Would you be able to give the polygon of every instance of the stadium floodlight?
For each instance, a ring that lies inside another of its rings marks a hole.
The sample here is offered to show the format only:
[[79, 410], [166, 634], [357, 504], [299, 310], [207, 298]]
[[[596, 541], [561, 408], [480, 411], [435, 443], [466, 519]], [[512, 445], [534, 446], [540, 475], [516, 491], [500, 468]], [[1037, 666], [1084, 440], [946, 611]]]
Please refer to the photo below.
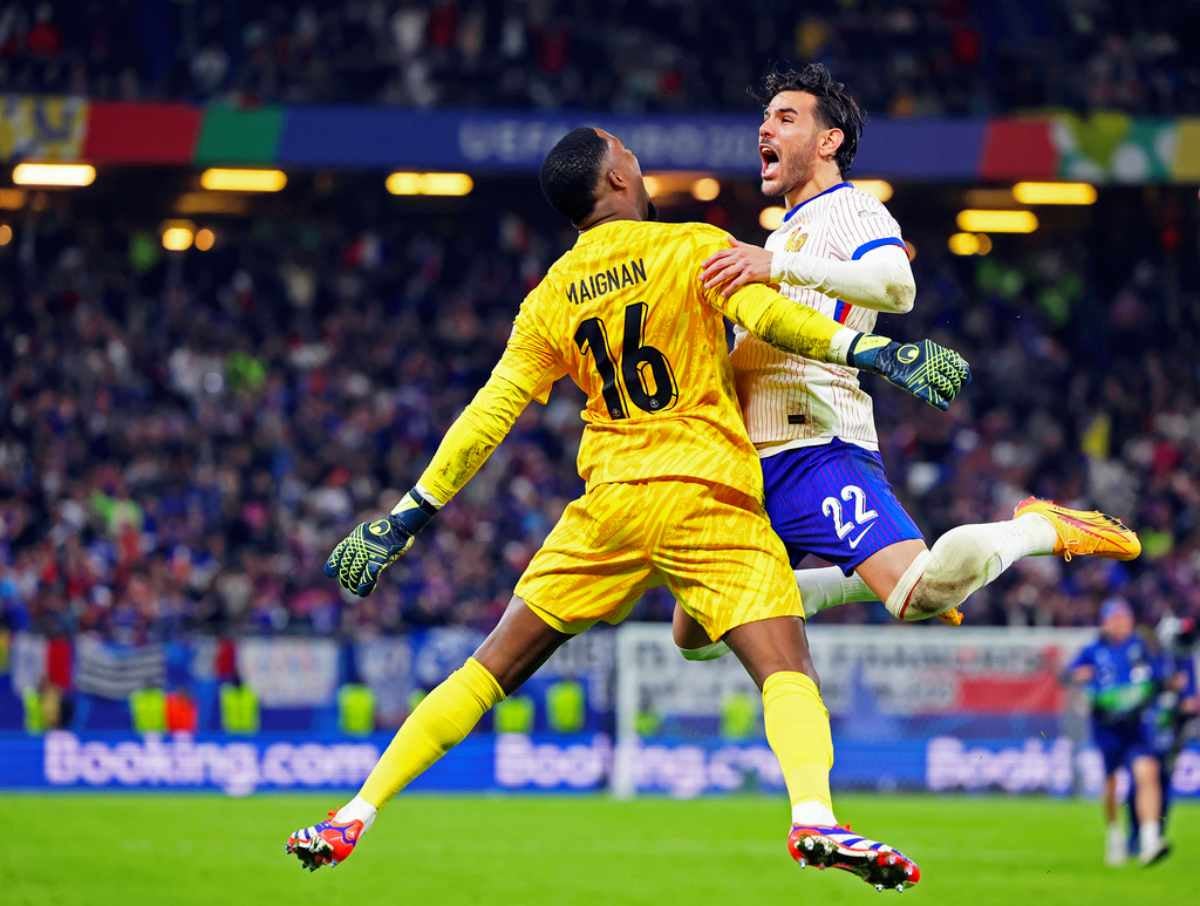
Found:
[[0, 209], [13, 210], [19, 210], [24, 206], [25, 198], [25, 191], [18, 189], [4, 188], [0, 188]]
[[1011, 189], [1007, 188], [986, 187], [968, 189], [963, 194], [963, 203], [965, 207], [989, 209], [994, 208], [1009, 208], [1014, 202]]
[[188, 222], [175, 221], [169, 222], [164, 226], [161, 236], [161, 242], [164, 250], [180, 252], [185, 251], [192, 247], [195, 237], [192, 225]]
[[663, 187], [661, 179], [654, 175], [645, 175], [644, 182], [648, 195], [652, 198], [658, 197], [663, 191]]
[[95, 167], [87, 164], [36, 163], [20, 163], [13, 168], [12, 179], [16, 185], [51, 187], [86, 187], [94, 182], [96, 174]]
[[985, 234], [978, 234], [967, 232], [960, 232], [951, 235], [948, 240], [948, 247], [951, 253], [958, 256], [987, 255], [992, 249], [992, 240]]
[[240, 216], [249, 215], [251, 208], [251, 200], [243, 195], [218, 192], [193, 191], [182, 193], [176, 200], [173, 213], [184, 215], [218, 214]]
[[275, 169], [224, 168], [208, 168], [201, 173], [200, 184], [204, 189], [212, 191], [247, 192], [279, 192], [287, 185], [287, 175], [283, 170]]
[[693, 182], [690, 190], [693, 197], [699, 201], [706, 202], [714, 200], [719, 196], [721, 189], [720, 181], [712, 177], [701, 177]]
[[978, 241], [975, 234], [967, 232], [959, 232], [951, 235], [948, 240], [948, 248], [951, 253], [958, 256], [967, 256], [976, 254], [978, 250]]
[[786, 209], [781, 206], [771, 206], [764, 209], [760, 212], [759, 219], [760, 226], [764, 229], [771, 231], [776, 229], [782, 224]]
[[407, 196], [422, 194], [422, 174], [418, 173], [397, 171], [390, 174], [385, 181], [385, 187], [390, 194]]
[[424, 194], [439, 196], [466, 196], [473, 190], [474, 183], [472, 177], [465, 173], [425, 173], [423, 183]]
[[1097, 190], [1092, 184], [1080, 182], [1017, 182], [1012, 189], [1012, 196], [1018, 203], [1030, 205], [1091, 205], [1097, 201]]
[[215, 243], [215, 235], [214, 231], [208, 228], [201, 228], [194, 234], [194, 246], [198, 251], [205, 252], [211, 249]]
[[1009, 233], [1033, 233], [1038, 227], [1038, 220], [1034, 212], [1022, 210], [996, 210], [966, 209], [959, 213], [956, 220], [959, 229], [966, 232]]
[[885, 203], [891, 199], [894, 193], [894, 189], [891, 183], [881, 179], [854, 179], [853, 182], [854, 187], [874, 197], [882, 203]]
[[397, 171], [389, 174], [385, 182], [385, 187], [390, 194], [401, 196], [423, 195], [430, 196], [466, 196], [473, 190], [474, 182], [470, 174], [455, 172], [420, 172]]
[[10, 225], [6, 223], [0, 223], [0, 247], [7, 246], [12, 241], [13, 235], [13, 231]]

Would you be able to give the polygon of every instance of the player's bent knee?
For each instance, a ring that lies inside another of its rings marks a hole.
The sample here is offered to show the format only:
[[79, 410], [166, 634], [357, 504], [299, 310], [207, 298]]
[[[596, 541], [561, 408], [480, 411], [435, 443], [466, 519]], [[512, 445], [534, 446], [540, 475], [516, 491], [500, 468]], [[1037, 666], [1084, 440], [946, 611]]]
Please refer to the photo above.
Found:
[[960, 590], [959, 586], [946, 583], [931, 583], [927, 585], [920, 583], [912, 592], [904, 619], [910, 621], [925, 620], [952, 609], [962, 603], [968, 596], [968, 592]]
[[806, 674], [820, 688], [820, 679], [813, 663], [804, 629], [804, 620], [796, 617], [779, 617], [738, 625], [725, 634], [725, 640], [746, 668], [754, 681], [761, 689], [767, 677], [776, 672], [794, 672]]
[[985, 582], [985, 563], [991, 552], [985, 548], [968, 532], [952, 529], [940, 538], [929, 551], [922, 564], [920, 576], [912, 586], [902, 619], [909, 620], [924, 620], [957, 607]]
[[1135, 780], [1143, 782], [1153, 782], [1158, 779], [1159, 769], [1157, 760], [1148, 756], [1139, 756], [1133, 760], [1132, 767]]
[[681, 649], [699, 649], [709, 645], [713, 641], [695, 618], [691, 616], [680, 606], [676, 605], [672, 620], [672, 632], [675, 645]]
[[548, 624], [542, 616], [519, 597], [514, 595], [497, 625], [476, 650], [473, 656], [496, 680], [506, 695], [515, 691], [571, 636]]

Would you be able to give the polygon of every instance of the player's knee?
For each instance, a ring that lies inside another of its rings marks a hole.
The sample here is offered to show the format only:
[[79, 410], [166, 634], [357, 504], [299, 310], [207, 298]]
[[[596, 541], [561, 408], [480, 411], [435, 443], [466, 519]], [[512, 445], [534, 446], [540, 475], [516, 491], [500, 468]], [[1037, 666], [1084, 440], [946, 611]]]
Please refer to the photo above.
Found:
[[804, 651], [780, 656], [759, 658], [746, 664], [749, 673], [757, 686], [762, 689], [767, 678], [773, 674], [785, 672], [802, 674], [810, 678], [820, 692], [821, 686], [820, 677], [808, 652]]
[[905, 618], [911, 620], [927, 619], [958, 606], [981, 584], [979, 562], [985, 554], [973, 538], [966, 533], [951, 530], [936, 542], [929, 552], [922, 576], [913, 587], [909, 600]]
[[677, 647], [683, 650], [699, 649], [710, 645], [713, 641], [695, 619], [690, 616], [680, 607], [676, 606], [673, 616], [672, 625], [673, 639]]
[[1133, 760], [1132, 767], [1135, 781], [1143, 783], [1154, 783], [1158, 778], [1159, 770], [1157, 761], [1153, 758], [1148, 756], [1139, 756]]
[[932, 581], [922, 580], [914, 587], [905, 616], [907, 620], [926, 620], [960, 605], [968, 596], [961, 583], [947, 582], [938, 582], [936, 578]]

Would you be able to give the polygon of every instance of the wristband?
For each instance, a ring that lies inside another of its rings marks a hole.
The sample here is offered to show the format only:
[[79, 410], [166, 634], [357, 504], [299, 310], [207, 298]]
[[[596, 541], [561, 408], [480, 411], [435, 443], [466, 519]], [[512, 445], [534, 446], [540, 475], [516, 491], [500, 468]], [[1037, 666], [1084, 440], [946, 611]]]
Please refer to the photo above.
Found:
[[438, 512], [438, 508], [435, 504], [420, 493], [415, 487], [393, 508], [390, 519], [400, 526], [411, 535], [415, 535], [425, 528]]
[[885, 348], [892, 343], [892, 339], [880, 335], [865, 333], [859, 333], [851, 342], [846, 357], [847, 364], [852, 367], [863, 369], [873, 370], [873, 366], [880, 350]]

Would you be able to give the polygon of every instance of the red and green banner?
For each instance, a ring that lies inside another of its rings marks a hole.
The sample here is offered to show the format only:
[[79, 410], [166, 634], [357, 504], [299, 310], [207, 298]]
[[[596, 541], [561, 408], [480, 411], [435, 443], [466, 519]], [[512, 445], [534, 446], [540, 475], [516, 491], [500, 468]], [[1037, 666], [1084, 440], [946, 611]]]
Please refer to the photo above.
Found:
[[[582, 124], [601, 125], [621, 135], [639, 154], [646, 169], [701, 170], [745, 177], [757, 172], [755, 116], [734, 114], [629, 116], [481, 110], [427, 111], [382, 107], [194, 106], [185, 104], [96, 102], [76, 97], [0, 95], [0, 160], [82, 161], [112, 165], [274, 165], [295, 167], [464, 169], [473, 172], [535, 172], [548, 148], [569, 129]], [[1080, 179], [1101, 183], [1200, 182], [1200, 118], [1154, 119], [1100, 111], [1086, 117], [1062, 112], [1019, 118], [944, 120], [873, 120], [865, 133], [855, 171], [863, 174], [922, 180]]]

